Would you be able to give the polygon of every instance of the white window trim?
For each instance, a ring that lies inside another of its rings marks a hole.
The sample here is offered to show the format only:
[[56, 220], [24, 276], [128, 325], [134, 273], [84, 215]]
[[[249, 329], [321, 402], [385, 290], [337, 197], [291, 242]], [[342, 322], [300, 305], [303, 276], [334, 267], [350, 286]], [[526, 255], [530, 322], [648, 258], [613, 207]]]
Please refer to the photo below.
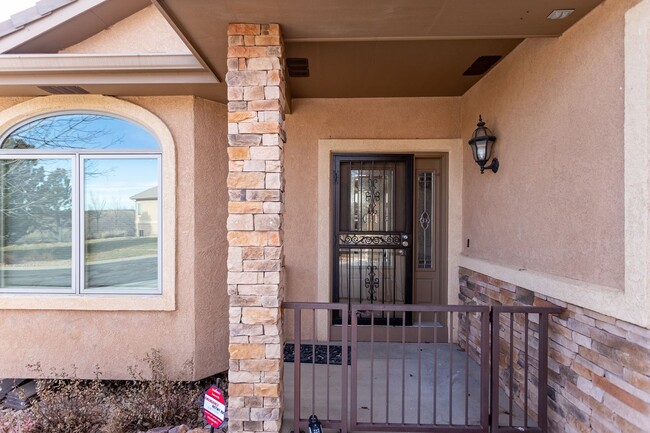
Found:
[[[175, 188], [176, 184], [175, 147], [171, 133], [165, 124], [156, 116], [144, 108], [116, 98], [96, 95], [57, 95], [31, 99], [0, 112], [0, 133], [10, 132], [20, 125], [39, 117], [74, 112], [94, 112], [131, 121], [143, 127], [158, 139], [162, 153], [160, 191], [162, 191], [159, 220], [165, 228], [159, 233], [160, 253], [162, 260], [159, 270], [159, 276], [162, 287], [162, 294], [95, 294], [91, 295], [6, 293], [0, 294], [0, 309], [87, 310], [176, 310], [175, 297], [175, 246], [176, 242], [175, 209]], [[38, 155], [49, 156], [54, 154], [49, 152], [39, 152]], [[138, 151], [133, 154], [141, 154], [146, 152]]]

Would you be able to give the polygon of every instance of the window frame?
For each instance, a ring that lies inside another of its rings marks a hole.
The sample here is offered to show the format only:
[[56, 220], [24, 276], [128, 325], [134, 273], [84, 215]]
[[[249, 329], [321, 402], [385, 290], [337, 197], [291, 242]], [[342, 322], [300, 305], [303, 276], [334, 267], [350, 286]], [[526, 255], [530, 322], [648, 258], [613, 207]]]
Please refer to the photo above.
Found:
[[[163, 146], [159, 137], [143, 124], [133, 119], [114, 113], [90, 109], [78, 109], [74, 110], [52, 110], [28, 117], [6, 129], [0, 136], [0, 145], [18, 129], [30, 123], [46, 118], [67, 115], [95, 115], [108, 117], [127, 122], [146, 131], [158, 145], [158, 149], [63, 149], [0, 149], [0, 160], [23, 159], [66, 159], [71, 160], [72, 217], [71, 288], [62, 288], [58, 290], [52, 288], [22, 287], [0, 288], [0, 294], [35, 295], [70, 295], [83, 297], [103, 295], [124, 295], [135, 296], [160, 295], [164, 294], [163, 261], [164, 215], [163, 217], [164, 181]], [[157, 288], [118, 287], [89, 289], [85, 287], [86, 262], [85, 257], [85, 166], [84, 161], [88, 159], [156, 159], [158, 171], [157, 184], [158, 190], [157, 194], [158, 204], [157, 208], [158, 222], [157, 245]]]

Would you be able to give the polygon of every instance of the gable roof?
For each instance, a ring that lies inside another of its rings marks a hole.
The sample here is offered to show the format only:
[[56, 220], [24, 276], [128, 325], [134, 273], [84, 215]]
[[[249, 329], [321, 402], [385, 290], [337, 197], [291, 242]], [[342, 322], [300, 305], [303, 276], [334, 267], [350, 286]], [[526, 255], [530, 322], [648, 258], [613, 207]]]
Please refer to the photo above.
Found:
[[0, 23], [0, 53], [56, 53], [62, 49], [80, 42], [151, 4], [149, 0], [39, 0], [34, 6], [12, 15], [10, 19]]
[[143, 200], [154, 200], [158, 199], [158, 187], [156, 186], [143, 191], [130, 197], [131, 200], [136, 200], [134, 201]]

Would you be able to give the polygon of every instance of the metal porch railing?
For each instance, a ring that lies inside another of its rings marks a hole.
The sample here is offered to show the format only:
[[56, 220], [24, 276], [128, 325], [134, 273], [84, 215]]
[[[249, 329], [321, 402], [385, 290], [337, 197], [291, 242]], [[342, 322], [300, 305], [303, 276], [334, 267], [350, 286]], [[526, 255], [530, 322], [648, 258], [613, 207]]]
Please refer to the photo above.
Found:
[[[285, 419], [290, 419], [293, 432], [306, 431], [309, 416], [316, 413], [325, 428], [333, 428], [345, 433], [349, 431], [442, 432], [491, 432], [495, 433], [524, 432], [546, 432], [547, 422], [546, 414], [548, 338], [548, 315], [562, 312], [560, 308], [523, 306], [511, 307], [373, 304], [348, 305], [337, 303], [284, 303], [285, 313]], [[340, 318], [348, 318], [348, 325], [330, 326], [334, 313]]]

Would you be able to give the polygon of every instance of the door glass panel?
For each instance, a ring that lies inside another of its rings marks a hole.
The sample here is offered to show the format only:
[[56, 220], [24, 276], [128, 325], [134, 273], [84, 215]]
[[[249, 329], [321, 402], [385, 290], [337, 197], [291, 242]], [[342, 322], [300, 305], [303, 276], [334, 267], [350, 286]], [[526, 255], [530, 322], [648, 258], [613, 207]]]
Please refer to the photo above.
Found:
[[72, 193], [70, 176], [73, 162], [69, 159], [5, 159], [0, 162], [0, 169], [2, 221], [0, 225], [2, 243], [0, 247], [0, 288], [5, 289], [19, 288], [37, 291], [64, 292], [71, 290], [72, 284]]
[[434, 233], [433, 229], [434, 225], [435, 182], [435, 173], [431, 172], [419, 172], [417, 182], [417, 193], [416, 226], [415, 226], [417, 246], [417, 265], [418, 269], [433, 269], [434, 246]]
[[412, 253], [411, 238], [412, 220], [411, 197], [412, 193], [411, 156], [348, 157], [340, 156], [335, 159], [338, 174], [337, 193], [336, 247], [334, 293], [335, 302], [358, 303], [383, 303], [398, 304], [409, 303], [411, 299]]
[[120, 159], [96, 159], [84, 159], [84, 195], [85, 255], [84, 278], [86, 290], [127, 287], [152, 290], [158, 288], [158, 237], [159, 229], [158, 158]]

